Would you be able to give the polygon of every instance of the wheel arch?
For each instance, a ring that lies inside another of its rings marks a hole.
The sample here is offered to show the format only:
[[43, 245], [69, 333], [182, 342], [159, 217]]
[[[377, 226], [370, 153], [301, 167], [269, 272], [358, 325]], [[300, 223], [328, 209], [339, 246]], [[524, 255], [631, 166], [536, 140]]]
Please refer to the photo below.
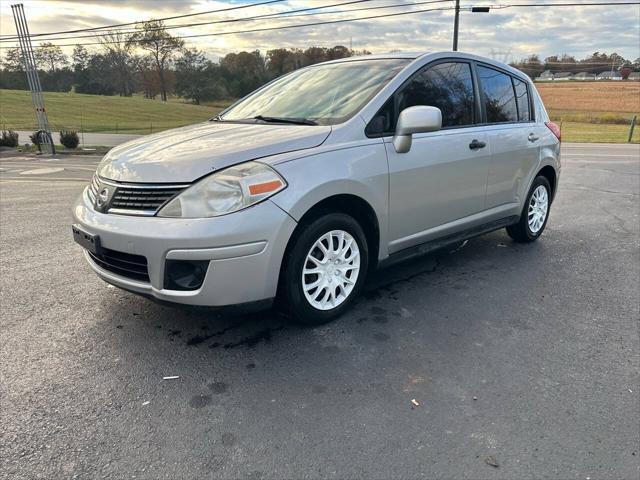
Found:
[[[310, 206], [300, 218], [296, 228], [290, 237], [285, 252], [285, 259], [301, 229], [316, 219], [329, 213], [344, 213], [354, 218], [360, 225], [364, 231], [369, 252], [369, 269], [374, 269], [377, 265], [380, 246], [380, 226], [377, 214], [371, 204], [361, 197], [350, 193], [341, 193], [332, 195], [321, 200]], [[285, 263], [283, 259], [281, 270]]]
[[557, 188], [557, 173], [555, 169], [552, 165], [546, 165], [539, 169], [534, 178], [538, 176], [542, 176], [546, 178], [550, 184], [551, 190], [551, 202], [553, 202]]

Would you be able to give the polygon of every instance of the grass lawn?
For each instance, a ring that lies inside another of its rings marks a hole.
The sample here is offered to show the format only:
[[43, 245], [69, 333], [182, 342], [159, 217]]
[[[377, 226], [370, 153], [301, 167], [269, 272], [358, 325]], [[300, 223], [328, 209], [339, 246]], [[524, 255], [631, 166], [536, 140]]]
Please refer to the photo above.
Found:
[[[134, 133], [143, 134], [203, 121], [218, 113], [226, 104], [211, 106], [200, 106], [174, 101], [165, 103], [158, 100], [146, 99], [140, 96], [126, 97], [89, 95], [70, 93], [45, 92], [44, 96], [49, 120], [53, 130], [70, 129], [80, 131], [81, 127], [85, 132]], [[35, 130], [36, 121], [29, 91], [0, 90], [0, 128], [10, 128], [16, 130]]]
[[[563, 121], [562, 126], [562, 140], [565, 142], [590, 143], [626, 143], [628, 137], [629, 129], [629, 125], [600, 124], [570, 122]], [[640, 126], [637, 125], [634, 131], [632, 143], [640, 143]]]

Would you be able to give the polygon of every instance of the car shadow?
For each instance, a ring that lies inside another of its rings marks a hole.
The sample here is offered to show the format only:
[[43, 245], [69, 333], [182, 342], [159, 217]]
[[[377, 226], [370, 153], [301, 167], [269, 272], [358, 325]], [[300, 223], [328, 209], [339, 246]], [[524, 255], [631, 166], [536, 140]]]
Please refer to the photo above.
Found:
[[[480, 269], [488, 273], [499, 268], [500, 262], [513, 262], [504, 258], [506, 253], [516, 253], [524, 247], [514, 243], [502, 232], [495, 232], [478, 238], [452, 245], [431, 253], [374, 272], [369, 275], [363, 293], [351, 310], [330, 325], [334, 328], [351, 328], [350, 325], [364, 323], [370, 320], [379, 323], [388, 322], [388, 315], [400, 317], [402, 309], [402, 294], [408, 289], [424, 290], [424, 295], [432, 295], [435, 302], [442, 289], [464, 290], [472, 287], [472, 275]], [[302, 339], [315, 329], [327, 328], [327, 325], [313, 328], [299, 325], [272, 309], [244, 313], [243, 309], [227, 308], [222, 309], [192, 308], [155, 303], [132, 294], [115, 290], [122, 299], [112, 316], [113, 322], [123, 329], [122, 318], [132, 318], [135, 323], [164, 334], [167, 341], [177, 345], [181, 344], [190, 349], [207, 349], [212, 352], [223, 352], [240, 348], [253, 349], [262, 344], [273, 344], [280, 335]], [[380, 303], [387, 304], [385, 308], [373, 306]], [[389, 314], [389, 305], [393, 306], [393, 312]]]

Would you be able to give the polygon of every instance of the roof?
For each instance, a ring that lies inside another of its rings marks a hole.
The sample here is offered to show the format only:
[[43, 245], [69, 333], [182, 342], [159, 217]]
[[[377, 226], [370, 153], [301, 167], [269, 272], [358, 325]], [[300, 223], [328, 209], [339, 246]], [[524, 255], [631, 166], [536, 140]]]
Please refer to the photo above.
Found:
[[520, 70], [516, 69], [505, 63], [489, 58], [470, 53], [463, 52], [443, 51], [425, 51], [421, 52], [392, 52], [380, 54], [349, 57], [328, 61], [318, 64], [312, 65], [308, 68], [319, 65], [333, 63], [368, 60], [383, 59], [400, 59], [415, 60], [423, 57], [432, 55], [472, 60], [485, 63], [496, 66], [510, 72], [516, 76], [528, 78], [526, 74]]
[[431, 52], [390, 52], [388, 53], [376, 54], [345, 57], [338, 59], [332, 60], [332, 62], [351, 61], [367, 60], [386, 59], [406, 59], [413, 60], [421, 56]]

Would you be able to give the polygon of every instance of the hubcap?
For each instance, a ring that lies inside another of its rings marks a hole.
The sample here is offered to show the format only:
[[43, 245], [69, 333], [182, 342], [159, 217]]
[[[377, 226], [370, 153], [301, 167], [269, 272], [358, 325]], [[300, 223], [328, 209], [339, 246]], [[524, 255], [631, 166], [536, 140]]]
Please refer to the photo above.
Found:
[[528, 210], [528, 222], [531, 232], [535, 234], [539, 232], [544, 224], [548, 213], [548, 194], [547, 190], [543, 185], [539, 185], [534, 191], [531, 197]]
[[312, 306], [320, 310], [330, 310], [342, 304], [351, 293], [357, 281], [360, 269], [360, 254], [357, 242], [348, 232], [341, 230], [333, 230], [320, 237], [313, 245], [309, 251], [304, 264], [302, 274], [302, 284], [305, 297]]

